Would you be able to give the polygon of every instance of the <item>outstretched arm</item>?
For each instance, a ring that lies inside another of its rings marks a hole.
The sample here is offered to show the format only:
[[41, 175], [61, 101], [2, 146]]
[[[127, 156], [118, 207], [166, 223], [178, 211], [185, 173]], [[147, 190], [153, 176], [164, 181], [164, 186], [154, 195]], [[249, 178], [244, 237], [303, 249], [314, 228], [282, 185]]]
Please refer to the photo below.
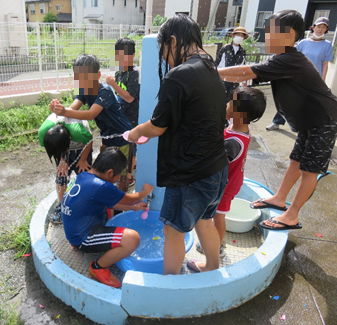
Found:
[[152, 185], [145, 183], [143, 186], [142, 190], [140, 192], [132, 193], [126, 193], [122, 200], [119, 201], [119, 204], [132, 205], [136, 204], [143, 200], [144, 199], [152, 192], [154, 188]]
[[139, 125], [130, 131], [128, 141], [133, 142], [137, 142], [140, 137], [143, 136], [150, 138], [156, 137], [161, 135], [166, 131], [167, 127], [165, 128], [160, 128], [153, 125], [150, 120], [140, 125]]
[[257, 77], [249, 66], [233, 66], [235, 67], [230, 67], [222, 68], [218, 69], [218, 72], [221, 78], [226, 81], [231, 82], [237, 82], [237, 83], [257, 78]]

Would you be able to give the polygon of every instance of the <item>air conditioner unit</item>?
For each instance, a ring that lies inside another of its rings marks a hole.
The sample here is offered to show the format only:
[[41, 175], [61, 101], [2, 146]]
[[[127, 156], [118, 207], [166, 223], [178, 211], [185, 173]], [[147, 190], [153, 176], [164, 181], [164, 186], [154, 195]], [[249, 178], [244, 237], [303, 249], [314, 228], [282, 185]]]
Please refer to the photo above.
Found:
[[19, 22], [19, 18], [17, 15], [13, 14], [6, 14], [5, 17], [5, 21], [9, 23], [8, 28], [8, 35], [9, 47], [14, 48], [23, 46], [25, 38], [24, 27], [20, 24], [16, 24]]
[[13, 14], [5, 14], [5, 22], [13, 23], [17, 23], [19, 19], [19, 17], [17, 15]]

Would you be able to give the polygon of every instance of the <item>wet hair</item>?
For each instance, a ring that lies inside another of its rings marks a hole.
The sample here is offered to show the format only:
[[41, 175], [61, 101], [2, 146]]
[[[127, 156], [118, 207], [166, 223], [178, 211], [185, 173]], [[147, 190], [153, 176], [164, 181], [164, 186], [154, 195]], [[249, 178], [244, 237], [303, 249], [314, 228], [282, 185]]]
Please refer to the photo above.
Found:
[[[231, 100], [232, 100], [237, 112], [243, 112], [247, 113], [248, 123], [253, 122], [257, 122], [261, 118], [265, 111], [266, 107], [266, 100], [265, 96], [263, 92], [255, 88], [249, 87], [237, 87], [231, 95]], [[237, 94], [237, 99], [233, 99], [233, 94]]]
[[75, 71], [74, 67], [82, 67], [80, 66], [87, 67], [92, 67], [86, 72], [94, 73], [96, 73], [100, 70], [100, 66], [98, 58], [94, 55], [88, 54], [82, 54], [77, 57], [74, 63], [73, 68]]
[[115, 44], [115, 50], [123, 50], [126, 55], [133, 55], [135, 52], [135, 41], [129, 38], [119, 38]]
[[270, 28], [270, 20], [275, 20], [279, 22], [278, 25], [281, 28], [279, 29], [280, 33], [283, 33], [288, 32], [288, 27], [292, 28], [295, 32], [295, 42], [296, 42], [304, 37], [305, 25], [304, 20], [302, 16], [298, 11], [294, 10], [284, 10], [271, 15], [266, 22], [266, 33]]
[[67, 161], [67, 155], [70, 143], [70, 133], [63, 124], [57, 124], [57, 125], [49, 129], [45, 135], [43, 140], [45, 149], [51, 162], [51, 158], [54, 157], [55, 161], [58, 162], [63, 158]]
[[[164, 45], [167, 45], [167, 49], [168, 49], [166, 58], [164, 58], [165, 62], [165, 70], [164, 75], [168, 72], [169, 68], [168, 63], [168, 58], [171, 51], [171, 36], [175, 36], [177, 42], [177, 46], [174, 61], [174, 65], [177, 66], [186, 61], [191, 56], [196, 54], [200, 56], [199, 50], [195, 53], [190, 53], [193, 46], [203, 50], [202, 39], [199, 27], [193, 19], [183, 14], [177, 14], [165, 22], [161, 27], [158, 33], [157, 40], [160, 48], [159, 55], [159, 64], [158, 71], [161, 84], [163, 77], [162, 69], [163, 63], [163, 57]], [[216, 69], [212, 58], [208, 55], [207, 59], [204, 57], [200, 57], [210, 69]], [[183, 55], [181, 53], [183, 49]]]
[[115, 176], [122, 173], [122, 171], [126, 168], [127, 164], [127, 159], [124, 154], [120, 151], [118, 147], [109, 147], [105, 149], [97, 156], [97, 157], [93, 165], [93, 168], [98, 172], [103, 174], [104, 173], [110, 169], [113, 169], [114, 173], [114, 177]]

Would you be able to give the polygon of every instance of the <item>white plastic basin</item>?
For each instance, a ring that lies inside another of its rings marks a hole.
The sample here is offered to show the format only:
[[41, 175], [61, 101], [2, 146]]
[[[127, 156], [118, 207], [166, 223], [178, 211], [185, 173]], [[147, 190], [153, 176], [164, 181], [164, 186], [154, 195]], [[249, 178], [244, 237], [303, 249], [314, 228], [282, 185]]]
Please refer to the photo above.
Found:
[[250, 231], [254, 226], [255, 221], [260, 218], [261, 214], [261, 209], [250, 209], [250, 202], [246, 200], [238, 198], [234, 198], [232, 202], [230, 212], [226, 216], [225, 221], [226, 219], [226, 230], [231, 232], [238, 233], [242, 233]]

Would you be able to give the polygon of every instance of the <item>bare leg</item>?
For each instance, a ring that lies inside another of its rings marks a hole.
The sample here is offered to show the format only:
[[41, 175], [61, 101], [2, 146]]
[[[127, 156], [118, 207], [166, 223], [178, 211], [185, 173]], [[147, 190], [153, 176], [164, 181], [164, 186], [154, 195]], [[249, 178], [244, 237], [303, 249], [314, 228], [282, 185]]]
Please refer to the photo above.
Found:
[[58, 184], [56, 184], [56, 189], [58, 197], [58, 202], [60, 203], [62, 202], [63, 196], [67, 188], [67, 185], [62, 186]]
[[164, 248], [164, 274], [179, 274], [185, 255], [185, 244], [184, 240], [185, 236], [185, 233], [182, 233], [167, 225], [164, 225], [164, 233], [165, 237]]
[[[286, 205], [286, 199], [291, 189], [294, 185], [301, 175], [301, 171], [299, 169], [299, 162], [290, 159], [290, 164], [288, 168], [280, 186], [277, 192], [272, 196], [264, 200], [266, 202], [282, 207]], [[259, 205], [263, 205], [263, 203], [254, 202], [254, 206], [258, 207]]]
[[220, 247], [223, 243], [223, 242], [226, 232], [225, 214], [216, 213], [216, 214], [213, 220], [214, 220], [214, 224], [216, 229], [217, 229], [220, 239]]
[[102, 268], [106, 268], [114, 264], [124, 258], [128, 256], [134, 251], [136, 250], [139, 245], [140, 241], [140, 237], [138, 233], [131, 229], [125, 229], [121, 241], [120, 246], [111, 249], [104, 253], [97, 261]]
[[206, 258], [206, 263], [198, 263], [198, 265], [203, 272], [213, 270], [219, 268], [219, 251], [220, 243], [219, 236], [218, 232], [213, 223], [212, 219], [206, 220], [200, 219], [195, 227], [201, 245], [204, 251]]
[[[274, 218], [274, 220], [279, 221], [288, 225], [296, 225], [298, 222], [298, 215], [300, 210], [304, 204], [308, 199], [313, 192], [316, 186], [317, 182], [317, 174], [305, 171], [301, 171], [302, 177], [299, 186], [297, 190], [293, 201], [288, 210], [278, 217]], [[272, 227], [280, 227], [282, 226], [269, 222], [267, 219], [264, 223]]]

